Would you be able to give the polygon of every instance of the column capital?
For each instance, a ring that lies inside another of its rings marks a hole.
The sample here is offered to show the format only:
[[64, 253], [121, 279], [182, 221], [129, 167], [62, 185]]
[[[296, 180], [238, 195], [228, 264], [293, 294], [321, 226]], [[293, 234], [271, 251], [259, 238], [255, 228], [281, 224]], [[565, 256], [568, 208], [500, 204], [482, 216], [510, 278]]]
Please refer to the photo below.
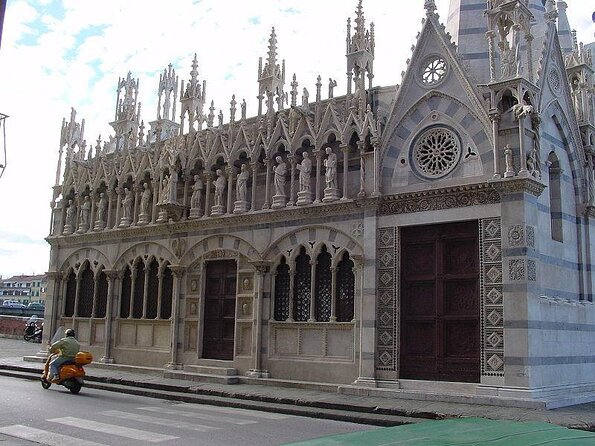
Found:
[[54, 280], [58, 280], [62, 279], [63, 275], [63, 273], [59, 271], [50, 271], [45, 273], [48, 279]]
[[249, 261], [249, 262], [255, 269], [258, 273], [262, 275], [268, 273], [270, 270], [272, 262], [270, 261]]
[[120, 270], [112, 269], [104, 269], [103, 271], [106, 275], [109, 281], [110, 280], [121, 279], [122, 277], [122, 273]]
[[178, 278], [182, 277], [185, 272], [187, 269], [187, 267], [182, 265], [175, 265], [171, 264], [167, 266], [172, 272], [173, 275]]

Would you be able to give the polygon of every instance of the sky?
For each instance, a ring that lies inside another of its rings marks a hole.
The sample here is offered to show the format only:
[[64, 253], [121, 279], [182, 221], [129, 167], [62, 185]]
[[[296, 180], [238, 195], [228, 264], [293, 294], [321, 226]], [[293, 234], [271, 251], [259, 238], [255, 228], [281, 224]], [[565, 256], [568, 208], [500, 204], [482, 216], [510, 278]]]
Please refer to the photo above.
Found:
[[[214, 99], [216, 110], [223, 109], [224, 122], [228, 122], [231, 97], [234, 93], [238, 102], [246, 98], [248, 116], [256, 115], [258, 88], [257, 77], [258, 57], [266, 58], [271, 27], [276, 27], [279, 58], [286, 61], [286, 90], [296, 72], [300, 92], [304, 86], [313, 94], [317, 75], [321, 76], [325, 98], [329, 77], [337, 80], [336, 97], [346, 93], [345, 35], [347, 17], [354, 18], [357, 0], [173, 0], [168, 2], [153, 0], [8, 0], [0, 51], [0, 112], [9, 115], [6, 124], [7, 167], [0, 181], [0, 275], [5, 278], [17, 274], [39, 274], [48, 270], [49, 246], [44, 239], [49, 233], [52, 187], [55, 182], [62, 118], [69, 119], [71, 107], [77, 110], [77, 121], [85, 119], [85, 139], [94, 146], [99, 134], [104, 140], [113, 133], [108, 123], [114, 118], [117, 81], [129, 72], [140, 80], [139, 98], [145, 123], [156, 119], [158, 75], [171, 63], [180, 79], [187, 82], [194, 53], [198, 58], [200, 80], [206, 79], [207, 104]], [[376, 48], [374, 66], [374, 86], [399, 85], [424, 15], [424, 0], [363, 0], [366, 23], [375, 22]], [[570, 25], [577, 29], [579, 40], [588, 43], [594, 41], [589, 0], [567, 0]], [[441, 21], [446, 21], [449, 0], [436, 0]]]

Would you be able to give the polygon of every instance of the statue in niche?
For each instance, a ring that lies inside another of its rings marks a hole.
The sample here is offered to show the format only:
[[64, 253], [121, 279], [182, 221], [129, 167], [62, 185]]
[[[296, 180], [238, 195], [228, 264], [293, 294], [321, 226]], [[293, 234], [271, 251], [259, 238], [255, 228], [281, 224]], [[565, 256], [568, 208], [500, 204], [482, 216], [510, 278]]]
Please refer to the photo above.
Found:
[[505, 160], [506, 170], [503, 177], [507, 178], [514, 177], [516, 174], [514, 170], [513, 159], [513, 153], [511, 147], [507, 144], [504, 151], [505, 155]]
[[123, 213], [122, 220], [124, 220], [128, 222], [131, 220], [132, 210], [132, 205], [133, 199], [131, 191], [127, 188], [125, 188], [124, 191], [124, 197], [122, 201], [122, 209]]
[[286, 164], [283, 160], [281, 156], [276, 156], [275, 161], [276, 159], [277, 165], [274, 170], [275, 177], [274, 179], [275, 191], [275, 195], [285, 197], [285, 184], [286, 180], [285, 177], [287, 170]]
[[329, 78], [328, 96], [329, 98], [333, 98], [334, 97], [334, 93], [333, 91], [336, 86], [337, 88], [337, 81], [331, 78]]
[[68, 200], [68, 206], [66, 210], [66, 219], [64, 229], [64, 234], [68, 234], [72, 233], [74, 227], [75, 221], [75, 216], [74, 211], [75, 213], [75, 208], [72, 200]]
[[139, 216], [139, 224], [147, 224], [149, 215], [149, 208], [151, 201], [151, 196], [152, 196], [150, 188], [148, 182], [145, 182], [143, 186], [144, 189], [141, 196], [141, 201], [140, 208], [141, 208]]
[[215, 206], [223, 206], [223, 196], [226, 184], [226, 179], [221, 169], [217, 169], [216, 173], [217, 177], [213, 182], [215, 189], [214, 200], [215, 198]]
[[245, 99], [243, 99], [241, 105], [241, 115], [242, 119], [245, 119], [246, 117], [246, 107], [247, 105]]
[[192, 188], [193, 192], [191, 198], [191, 209], [200, 209], [201, 205], [202, 191], [204, 187], [203, 183], [199, 175], [194, 175], [194, 184]]
[[79, 213], [79, 231], [84, 231], [88, 229], [89, 225], [89, 220], [91, 204], [88, 194], [84, 198], [83, 204], [81, 205]]
[[337, 157], [333, 152], [331, 147], [327, 147], [326, 150], [327, 158], [324, 162], [324, 166], [326, 169], [325, 173], [326, 189], [336, 189], [337, 187], [336, 175]]
[[247, 168], [247, 164], [242, 164], [241, 167], [240, 172], [237, 176], [236, 183], [236, 201], [246, 201], [247, 195], [247, 184], [250, 174]]
[[169, 179], [168, 188], [167, 202], [172, 203], [177, 203], [177, 192], [178, 174], [176, 170], [172, 169]]
[[302, 105], [303, 107], [307, 107], [309, 102], [309, 93], [307, 89], [307, 88], [304, 87], [303, 90], [302, 101]]
[[300, 164], [296, 166], [299, 171], [299, 183], [301, 192], [309, 192], [311, 189], [311, 181], [310, 179], [312, 167], [312, 162], [309, 156], [309, 152], [306, 151], [302, 153], [303, 159]]
[[98, 211], [97, 212], [97, 217], [95, 225], [95, 229], [103, 229], [105, 222], [105, 214], [107, 207], [107, 200], [103, 192], [99, 194], [99, 200], [97, 206]]
[[517, 48], [511, 48], [509, 41], [505, 39], [500, 43], [501, 53], [501, 63], [502, 65], [501, 69], [503, 78], [507, 78], [514, 77], [518, 74], [518, 66], [517, 56], [516, 52]]
[[162, 181], [162, 185], [160, 197], [160, 202], [165, 203], [167, 202], [169, 187], [169, 177], [165, 176]]

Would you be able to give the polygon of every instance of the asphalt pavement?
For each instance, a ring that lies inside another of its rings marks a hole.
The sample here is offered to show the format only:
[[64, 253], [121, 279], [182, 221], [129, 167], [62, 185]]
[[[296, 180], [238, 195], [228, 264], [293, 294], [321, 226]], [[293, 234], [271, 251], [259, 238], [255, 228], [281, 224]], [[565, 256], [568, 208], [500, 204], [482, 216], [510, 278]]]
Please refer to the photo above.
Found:
[[[150, 396], [170, 400], [259, 410], [263, 411], [330, 419], [383, 426], [393, 426], [418, 423], [423, 421], [478, 417], [491, 420], [536, 421], [548, 422], [556, 425], [595, 432], [595, 402], [556, 409], [507, 407], [484, 404], [473, 404], [405, 398], [398, 398], [393, 392], [390, 397], [385, 397], [339, 393], [330, 386], [326, 389], [298, 388], [275, 385], [273, 381], [263, 381], [267, 385], [257, 384], [251, 379], [250, 383], [224, 384], [163, 377], [169, 372], [165, 369], [150, 369], [101, 364], [92, 364], [86, 367], [87, 377], [85, 383], [86, 387], [127, 394]], [[0, 337], [0, 375], [24, 379], [39, 380], [43, 365], [40, 359], [32, 362], [30, 358], [40, 351], [40, 345], [17, 339]]]

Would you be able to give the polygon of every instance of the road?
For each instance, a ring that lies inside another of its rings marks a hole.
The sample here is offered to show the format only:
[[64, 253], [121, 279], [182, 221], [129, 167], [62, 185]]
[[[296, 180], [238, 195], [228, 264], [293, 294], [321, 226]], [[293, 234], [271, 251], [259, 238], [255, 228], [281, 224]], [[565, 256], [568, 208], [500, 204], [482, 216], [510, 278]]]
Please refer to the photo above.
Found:
[[23, 380], [0, 376], [2, 402], [0, 410], [0, 444], [7, 446], [42, 444], [59, 446], [136, 445], [158, 444], [171, 446], [192, 445], [234, 445], [251, 446], [276, 445], [325, 436], [375, 428], [370, 426], [241, 409], [182, 403], [83, 388], [79, 395], [73, 395], [61, 386], [53, 386], [48, 390], [43, 390], [39, 382]]

